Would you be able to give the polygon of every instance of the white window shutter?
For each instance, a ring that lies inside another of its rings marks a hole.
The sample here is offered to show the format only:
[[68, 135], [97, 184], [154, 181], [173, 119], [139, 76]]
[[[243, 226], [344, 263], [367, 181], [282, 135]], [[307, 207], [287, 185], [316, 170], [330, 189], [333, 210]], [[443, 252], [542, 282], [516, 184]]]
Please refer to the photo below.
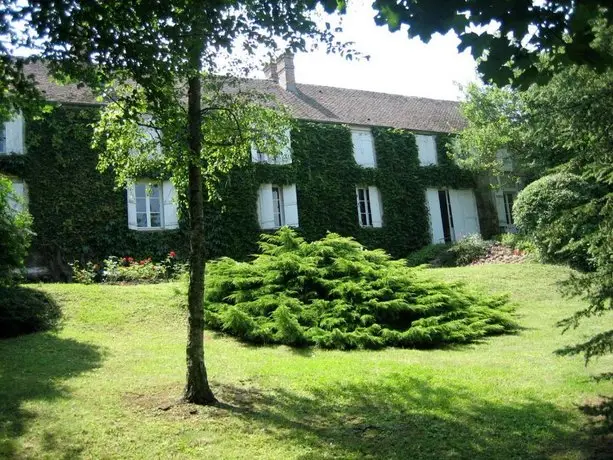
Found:
[[275, 159], [275, 163], [281, 165], [292, 164], [291, 136], [291, 132], [288, 128], [281, 137], [282, 147], [279, 156]]
[[25, 150], [24, 145], [24, 120], [22, 115], [18, 114], [15, 118], [5, 123], [6, 141], [6, 152], [8, 153], [23, 154]]
[[253, 163], [258, 163], [259, 161], [259, 153], [254, 143], [251, 146], [251, 158]]
[[283, 186], [283, 201], [284, 205], [285, 225], [292, 227], [298, 227], [299, 225], [298, 207], [297, 200], [296, 185], [294, 184]]
[[502, 162], [502, 171], [508, 172], [512, 172], [514, 168], [512, 158], [508, 151], [505, 149], [501, 149], [496, 152], [496, 159]]
[[133, 230], [138, 230], [137, 219], [136, 207], [135, 184], [130, 184], [127, 188], [127, 203], [128, 223], [128, 227]]
[[449, 194], [451, 205], [455, 236], [457, 241], [471, 234], [480, 234], [478, 214], [474, 192], [468, 188], [462, 190], [449, 190]]
[[352, 129], [351, 134], [352, 138], [354, 158], [357, 164], [364, 167], [376, 167], [376, 162], [375, 158], [374, 143], [370, 129]]
[[369, 186], [368, 188], [369, 192], [370, 202], [372, 221], [372, 226], [375, 228], [381, 228], [383, 224], [382, 207], [381, 195], [377, 187]]
[[12, 194], [8, 198], [8, 204], [10, 208], [14, 211], [18, 213], [27, 210], [28, 201], [27, 190], [27, 186], [23, 180], [14, 178], [12, 181]]
[[162, 185], [163, 209], [164, 229], [175, 229], [179, 228], [177, 206], [177, 197], [176, 190], [171, 181], [164, 181]]
[[418, 154], [419, 160], [421, 166], [436, 165], [438, 162], [435, 136], [431, 135], [426, 135], [416, 134], [415, 138], [418, 150]]
[[430, 227], [432, 239], [432, 244], [437, 244], [445, 242], [443, 225], [440, 207], [439, 193], [437, 189], [428, 188], [426, 191], [426, 202], [429, 213]]
[[495, 205], [498, 217], [499, 224], [502, 228], [507, 226], [506, 218], [506, 214], [503, 191], [499, 189], [494, 192]]
[[275, 222], [273, 209], [273, 205], [272, 184], [262, 184], [259, 189], [258, 196], [258, 216], [261, 229], [271, 229], [275, 228]]

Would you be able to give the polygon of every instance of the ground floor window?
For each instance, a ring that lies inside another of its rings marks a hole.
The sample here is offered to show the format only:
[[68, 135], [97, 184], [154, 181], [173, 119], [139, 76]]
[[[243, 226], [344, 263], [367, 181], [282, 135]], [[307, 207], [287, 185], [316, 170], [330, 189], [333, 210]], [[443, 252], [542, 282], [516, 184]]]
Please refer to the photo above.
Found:
[[134, 230], [153, 230], [174, 229], [178, 228], [178, 212], [176, 192], [173, 185], [170, 181], [156, 182], [158, 181], [139, 180], [128, 188], [128, 227]]

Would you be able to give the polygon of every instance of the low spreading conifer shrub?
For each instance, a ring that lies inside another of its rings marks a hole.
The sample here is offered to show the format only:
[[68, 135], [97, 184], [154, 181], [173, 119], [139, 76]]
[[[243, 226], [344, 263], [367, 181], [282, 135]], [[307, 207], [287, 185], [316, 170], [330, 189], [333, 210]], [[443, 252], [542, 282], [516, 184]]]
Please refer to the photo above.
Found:
[[382, 250], [367, 250], [354, 240], [332, 233], [320, 240], [308, 243], [289, 228], [282, 228], [275, 234], [263, 235], [259, 244], [260, 251], [251, 262], [240, 262], [224, 257], [208, 265], [205, 305], [205, 319], [207, 327], [231, 334], [247, 342], [259, 344], [269, 343], [342, 349], [396, 347], [433, 347], [471, 342], [486, 336], [513, 331], [516, 327], [507, 297], [486, 295], [459, 284], [445, 283], [428, 279], [423, 269], [410, 268], [402, 261], [394, 260]]

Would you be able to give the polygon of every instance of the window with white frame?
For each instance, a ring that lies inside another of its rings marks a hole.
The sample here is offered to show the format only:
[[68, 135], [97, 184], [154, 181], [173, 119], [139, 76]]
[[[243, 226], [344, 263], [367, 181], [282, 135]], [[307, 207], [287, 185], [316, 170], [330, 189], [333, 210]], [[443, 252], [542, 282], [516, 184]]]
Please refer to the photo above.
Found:
[[272, 184], [262, 184], [259, 189], [258, 194], [257, 209], [260, 228], [265, 229], [275, 229], [284, 226], [299, 227], [297, 197], [295, 184], [281, 186]]
[[438, 158], [436, 144], [436, 140], [434, 135], [430, 135], [416, 134], [415, 138], [418, 151], [418, 156], [421, 167], [422, 166], [436, 165], [438, 162]]
[[285, 225], [285, 215], [283, 201], [283, 192], [281, 187], [273, 185], [272, 187], [273, 205], [273, 211], [275, 227], [280, 227]]
[[131, 185], [128, 189], [128, 227], [134, 230], [151, 230], [174, 229], [178, 228], [178, 220], [176, 191], [171, 181], [157, 182], [142, 180]]
[[276, 140], [282, 144], [280, 153], [274, 157], [266, 153], [259, 150], [254, 143], [251, 148], [252, 163], [260, 163], [281, 165], [290, 164], [292, 163], [291, 147], [291, 139], [290, 130], [288, 130], [284, 133]]
[[382, 227], [382, 222], [381, 201], [380, 194], [377, 188], [372, 186], [358, 186], [356, 189], [358, 220], [361, 227]]
[[370, 128], [358, 127], [351, 127], [351, 133], [354, 158], [357, 164], [363, 167], [369, 167], [373, 168], [376, 167], [376, 157], [374, 145], [374, 142]]
[[153, 184], [137, 183], [135, 186], [136, 212], [138, 228], [162, 228], [161, 192], [161, 188], [159, 184]]

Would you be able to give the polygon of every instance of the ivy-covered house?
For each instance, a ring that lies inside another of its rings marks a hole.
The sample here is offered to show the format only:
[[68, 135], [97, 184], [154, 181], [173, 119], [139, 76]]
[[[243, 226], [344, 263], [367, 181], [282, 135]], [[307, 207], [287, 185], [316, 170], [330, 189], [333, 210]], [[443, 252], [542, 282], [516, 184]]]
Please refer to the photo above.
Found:
[[[287, 54], [265, 69], [267, 80], [252, 80], [251, 85], [275, 96], [288, 107], [298, 122], [284, 155], [273, 159], [253, 149], [251, 165], [230, 172], [219, 190], [221, 199], [208, 202], [205, 206], [208, 257], [229, 256], [243, 259], [254, 251], [259, 233], [286, 225], [296, 227], [309, 239], [319, 238], [329, 231], [353, 236], [367, 246], [383, 248], [400, 257], [431, 242], [453, 241], [472, 233], [493, 234], [508, 216], [496, 216], [495, 196], [471, 174], [455, 166], [445, 152], [450, 135], [462, 127], [463, 121], [455, 102], [296, 83], [292, 56]], [[43, 65], [37, 63], [29, 68], [47, 99], [58, 105], [51, 113], [33, 120], [20, 116], [0, 126], [0, 172], [10, 176], [34, 218], [35, 239], [30, 264], [47, 267], [54, 276], [67, 275], [67, 264], [75, 259], [96, 261], [108, 256], [160, 257], [172, 250], [185, 255], [187, 242], [171, 182], [139, 181], [128, 190], [114, 190], [112, 175], [96, 171], [97, 153], [91, 146], [92, 125], [97, 119], [100, 105], [87, 88], [51, 82]]]

